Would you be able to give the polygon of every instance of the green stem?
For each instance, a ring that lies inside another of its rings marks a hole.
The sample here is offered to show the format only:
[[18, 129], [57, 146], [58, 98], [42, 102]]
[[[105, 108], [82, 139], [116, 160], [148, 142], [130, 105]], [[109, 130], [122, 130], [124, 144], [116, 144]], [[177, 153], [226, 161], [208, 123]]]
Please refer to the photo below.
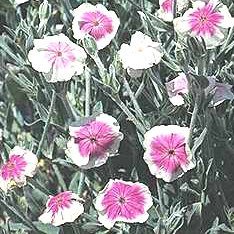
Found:
[[[87, 118], [90, 114], [90, 104], [91, 88], [90, 83], [91, 79], [89, 70], [86, 67], [85, 72], [85, 104], [85, 115]], [[81, 195], [83, 188], [85, 184], [85, 175], [83, 170], [81, 170], [80, 175], [78, 187], [77, 193], [79, 197]]]
[[190, 148], [192, 148], [192, 139], [193, 131], [195, 127], [196, 122], [199, 108], [200, 98], [200, 94], [197, 94], [196, 96], [195, 103], [193, 111], [192, 116], [190, 123], [190, 130], [188, 142]]
[[46, 133], [47, 134], [50, 123], [51, 117], [52, 117], [53, 109], [55, 104], [56, 98], [56, 93], [54, 89], [52, 95], [51, 103], [48, 114], [46, 122], [44, 128], [41, 139], [39, 143], [38, 148], [36, 154], [36, 155], [38, 158], [41, 152], [42, 148], [42, 147], [46, 137]]
[[156, 179], [157, 184], [156, 187], [157, 185], [157, 190], [159, 202], [160, 210], [161, 210], [161, 214], [163, 215], [165, 211], [165, 209], [163, 201], [162, 192], [161, 186], [159, 180], [160, 179]]
[[126, 76], [123, 76], [124, 84], [125, 87], [130, 97], [133, 104], [135, 110], [140, 119], [144, 118], [143, 117], [142, 111], [139, 105], [138, 104], [138, 103], [134, 94], [133, 93], [127, 80], [125, 77]]
[[227, 36], [225, 41], [219, 54], [218, 55], [218, 56], [224, 51], [231, 40], [234, 32], [234, 27], [232, 27], [229, 31], [228, 36]]
[[85, 182], [85, 175], [83, 170], [81, 170], [80, 175], [78, 187], [77, 192], [78, 195], [80, 196], [82, 192]]
[[173, 17], [175, 20], [176, 16], [176, 12], [177, 8], [176, 10], [177, 6], [177, 0], [174, 0], [173, 3]]
[[109, 95], [112, 99], [120, 108], [128, 117], [130, 121], [132, 121], [139, 130], [143, 135], [145, 134], [146, 130], [142, 123], [139, 121], [137, 119], [131, 112], [128, 108], [121, 100], [118, 96], [116, 97], [112, 97], [114, 96]]

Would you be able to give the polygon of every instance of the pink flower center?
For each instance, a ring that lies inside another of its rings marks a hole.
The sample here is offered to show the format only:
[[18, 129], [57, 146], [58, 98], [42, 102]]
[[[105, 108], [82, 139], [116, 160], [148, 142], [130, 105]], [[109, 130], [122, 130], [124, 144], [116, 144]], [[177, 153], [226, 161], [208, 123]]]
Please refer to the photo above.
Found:
[[105, 15], [99, 11], [94, 11], [96, 12], [88, 12], [83, 15], [79, 23], [80, 29], [86, 33], [87, 33], [93, 37], [94, 39], [99, 40], [106, 37], [108, 34], [112, 33], [113, 29], [113, 24], [112, 19]]
[[81, 156], [87, 157], [88, 156], [99, 156], [99, 157], [103, 156], [106, 152], [113, 144], [116, 138], [115, 133], [114, 135], [113, 131], [110, 126], [102, 122], [97, 121], [93, 121], [80, 128], [80, 130], [76, 133], [75, 142], [75, 143], [79, 145], [79, 149]]
[[51, 42], [46, 50], [46, 58], [55, 68], [56, 69], [62, 69], [66, 68], [77, 59], [73, 51], [73, 47], [72, 49], [66, 42]]
[[198, 36], [205, 36], [203, 35], [213, 36], [215, 33], [219, 24], [223, 18], [223, 17], [216, 9], [213, 5], [209, 4], [208, 4], [201, 8], [199, 8], [194, 12], [189, 15], [189, 23], [191, 27], [191, 30]]
[[59, 194], [49, 199], [48, 207], [52, 212], [54, 216], [60, 209], [69, 208], [72, 202], [72, 195], [70, 191], [66, 191], [66, 192], [59, 193]]
[[2, 178], [5, 180], [11, 179], [15, 179], [20, 177], [24, 171], [27, 164], [23, 157], [19, 155], [12, 155], [9, 159], [7, 163], [2, 166], [1, 171]]
[[153, 161], [157, 167], [166, 171], [166, 172], [173, 173], [177, 171], [180, 167], [180, 165], [185, 165], [188, 163], [187, 154], [185, 148], [185, 139], [184, 137], [177, 134], [172, 134], [168, 135], [162, 135], [155, 138], [153, 140], [151, 144], [151, 154], [150, 152]]
[[119, 182], [115, 182], [112, 186], [106, 193], [103, 200], [102, 199], [102, 204], [104, 207], [107, 214], [108, 218], [114, 220], [119, 217], [123, 217], [127, 219], [133, 219], [144, 212], [145, 201], [145, 197], [141, 189], [138, 185], [132, 185], [132, 186]]
[[173, 0], [165, 0], [162, 4], [161, 6], [163, 10], [163, 11], [169, 13], [167, 12], [172, 12], [172, 6]]

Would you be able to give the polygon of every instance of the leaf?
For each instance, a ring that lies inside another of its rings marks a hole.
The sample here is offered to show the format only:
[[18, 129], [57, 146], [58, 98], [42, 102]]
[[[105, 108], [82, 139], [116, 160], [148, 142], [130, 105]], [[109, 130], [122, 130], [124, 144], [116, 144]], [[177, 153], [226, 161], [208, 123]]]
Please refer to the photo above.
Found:
[[95, 105], [92, 110], [93, 115], [97, 115], [103, 113], [103, 106], [101, 101], [98, 101]]
[[82, 229], [87, 232], [90, 233], [95, 233], [102, 228], [103, 228], [103, 225], [99, 223], [89, 222], [88, 222], [82, 226]]
[[207, 133], [207, 128], [205, 127], [200, 135], [195, 141], [192, 148], [191, 152], [193, 156], [195, 156], [197, 149], [200, 147], [204, 140]]
[[202, 206], [201, 202], [196, 202], [198, 203], [193, 203], [193, 204], [186, 207], [186, 211], [185, 214], [187, 225], [189, 225], [193, 217], [194, 219], [194, 216], [199, 216], [199, 218], [201, 218], [201, 214]]
[[34, 224], [38, 229], [39, 230], [46, 234], [59, 234], [60, 232], [60, 228], [58, 227], [56, 227], [50, 224], [46, 224], [39, 222], [33, 222]]
[[69, 190], [75, 193], [76, 193], [78, 189], [78, 184], [80, 183], [78, 183], [80, 175], [80, 172], [76, 172], [73, 177], [71, 181], [69, 186]]

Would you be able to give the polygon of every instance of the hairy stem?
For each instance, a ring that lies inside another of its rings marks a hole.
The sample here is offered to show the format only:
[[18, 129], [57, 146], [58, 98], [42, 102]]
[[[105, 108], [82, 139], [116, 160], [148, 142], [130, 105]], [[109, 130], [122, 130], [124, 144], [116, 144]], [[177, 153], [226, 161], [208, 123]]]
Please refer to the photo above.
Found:
[[37, 153], [36, 151], [36, 155], [38, 158], [40, 154], [43, 146], [44, 140], [45, 142], [46, 134], [47, 134], [51, 119], [56, 99], [56, 94], [55, 90], [53, 90], [51, 102], [47, 118], [44, 128], [41, 139], [38, 146]]
[[[85, 115], [87, 118], [90, 114], [90, 102], [91, 90], [90, 83], [91, 79], [90, 74], [88, 69], [86, 67], [85, 74], [85, 105]], [[83, 188], [85, 184], [85, 175], [83, 170], [81, 170], [77, 194], [80, 196], [82, 192]]]

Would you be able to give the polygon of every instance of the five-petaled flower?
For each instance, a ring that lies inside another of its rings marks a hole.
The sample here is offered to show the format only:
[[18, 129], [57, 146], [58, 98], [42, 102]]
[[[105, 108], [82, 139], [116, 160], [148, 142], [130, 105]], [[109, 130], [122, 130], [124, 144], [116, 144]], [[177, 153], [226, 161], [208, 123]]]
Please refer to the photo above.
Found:
[[97, 46], [99, 50], [109, 45], [111, 41], [115, 36], [117, 32], [118, 28], [120, 24], [120, 20], [119, 19], [114, 11], [108, 11], [105, 6], [101, 5], [102, 4], [93, 5], [89, 3], [83, 3], [77, 8], [73, 11], [74, 17], [72, 27], [75, 39], [83, 39], [87, 35], [92, 36], [96, 42]]
[[141, 76], [141, 71], [148, 68], [152, 67], [154, 64], [158, 64], [160, 62], [163, 55], [161, 44], [157, 42], [152, 41], [152, 39], [148, 36], [139, 31], [136, 32], [136, 33], [132, 35], [130, 45], [126, 44], [122, 44], [119, 52], [120, 60], [122, 61], [123, 67], [123, 68], [128, 70], [129, 75], [134, 74], [134, 70], [139, 72]]
[[78, 75], [82, 74], [84, 67], [85, 60], [87, 56], [85, 52], [81, 47], [70, 41], [68, 37], [63, 34], [51, 36], [46, 36], [42, 39], [34, 39], [34, 48], [29, 52], [28, 57], [31, 63], [33, 68], [38, 71], [45, 73], [45, 76], [49, 82], [66, 81], [71, 79], [73, 75]]
[[144, 147], [145, 145], [146, 150], [144, 155], [144, 159], [148, 165], [150, 172], [158, 178], [162, 178], [165, 182], [170, 182], [180, 177], [187, 171], [195, 167], [193, 159], [188, 147], [187, 142], [189, 134], [189, 128], [185, 127], [181, 127], [176, 125], [169, 125], [165, 126], [163, 125], [154, 127], [145, 134]]
[[183, 16], [178, 18], [174, 19], [174, 23], [175, 29], [179, 34], [184, 37], [186, 35], [194, 36], [200, 39], [203, 38], [205, 42], [207, 48], [210, 49], [215, 47], [223, 43], [225, 38], [225, 34], [230, 27], [234, 26], [234, 19], [229, 12], [227, 6], [223, 5], [220, 1], [216, 0], [210, 0], [209, 2], [201, 1], [197, 1], [193, 3], [193, 8], [188, 9]]
[[26, 177], [33, 177], [35, 173], [38, 161], [36, 155], [31, 152], [32, 151], [26, 150], [18, 146], [15, 146], [10, 152], [8, 161], [1, 166], [0, 171], [0, 189], [1, 189], [5, 192], [7, 192], [11, 187], [17, 185], [15, 186], [21, 187], [25, 185], [26, 183]]
[[232, 91], [233, 85], [222, 83], [216, 81], [215, 77], [208, 77], [209, 82], [209, 86], [205, 89], [205, 93], [206, 95], [211, 94], [212, 96], [211, 103], [210, 101], [210, 106], [217, 106], [226, 100], [234, 100], [234, 94]]
[[[174, 0], [159, 0], [160, 9], [157, 12], [158, 17], [164, 20], [165, 21], [169, 22], [173, 21], [174, 17], [174, 11], [173, 13], [174, 5]], [[177, 11], [181, 12], [184, 9], [188, 6], [189, 2], [189, 0], [179, 0], [181, 1], [177, 1], [176, 4]]]
[[116, 180], [110, 180], [103, 190], [99, 192], [95, 202], [95, 207], [99, 213], [99, 217], [98, 219], [105, 227], [109, 229], [113, 226], [116, 221], [120, 221], [129, 223], [133, 223], [137, 222], [142, 223], [148, 219], [149, 215], [147, 211], [153, 204], [151, 194], [147, 186], [141, 183], [137, 182], [135, 183], [131, 182], [127, 182], [120, 180], [114, 179]]
[[68, 222], [73, 222], [84, 212], [84, 208], [82, 203], [82, 199], [76, 194], [71, 192], [72, 191], [67, 191], [59, 193], [55, 196], [50, 196], [50, 197], [47, 202], [45, 211], [43, 213], [38, 219], [42, 222], [45, 223], [49, 223], [55, 226], [58, 226]]
[[87, 122], [78, 127], [72, 126], [69, 127], [70, 133], [71, 138], [67, 144], [67, 148], [66, 153], [68, 157], [70, 157], [74, 164], [75, 164], [82, 168], [87, 169], [94, 167], [97, 167], [102, 165], [107, 161], [108, 157], [115, 156], [118, 151], [119, 146], [120, 142], [123, 138], [123, 134], [119, 131], [120, 127], [116, 119], [106, 114], [101, 114], [93, 118], [87, 118]]
[[166, 86], [167, 92], [169, 96], [169, 99], [172, 104], [177, 106], [185, 104], [184, 103], [184, 99], [182, 95], [184, 94], [188, 94], [189, 90], [188, 89], [188, 81], [186, 75], [183, 73], [179, 73], [179, 76], [174, 79], [170, 81], [165, 84]]

